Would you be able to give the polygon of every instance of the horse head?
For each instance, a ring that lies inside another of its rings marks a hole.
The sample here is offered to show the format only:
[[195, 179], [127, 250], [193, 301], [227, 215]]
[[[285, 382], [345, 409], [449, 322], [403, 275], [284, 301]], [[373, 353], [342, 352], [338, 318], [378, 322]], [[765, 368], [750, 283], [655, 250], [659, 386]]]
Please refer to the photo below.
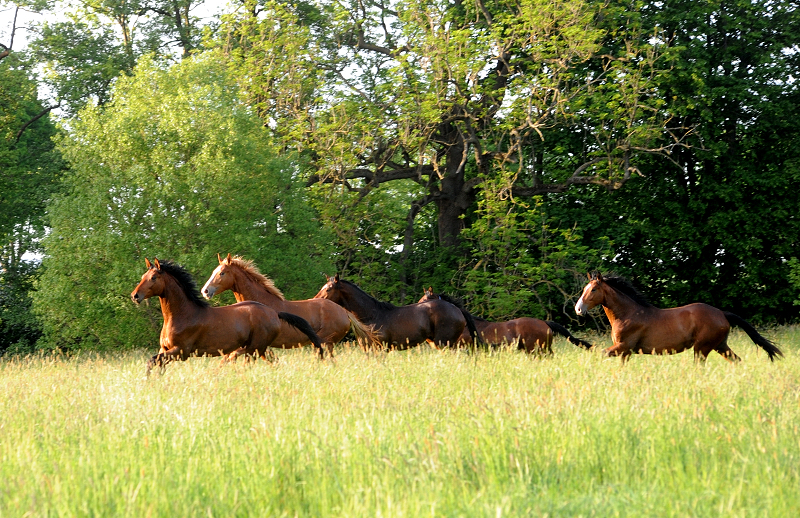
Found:
[[142, 301], [153, 296], [159, 296], [164, 291], [164, 281], [160, 263], [158, 259], [154, 257], [154, 265], [145, 257], [145, 263], [147, 267], [147, 271], [142, 276], [140, 282], [132, 292], [131, 297], [134, 303], [138, 304]]
[[581, 296], [575, 306], [575, 311], [579, 316], [583, 316], [592, 308], [603, 303], [605, 297], [603, 288], [604, 282], [602, 275], [598, 270], [587, 275], [589, 282], [584, 288]]
[[230, 252], [224, 260], [218, 253], [218, 260], [219, 264], [202, 288], [201, 293], [204, 298], [211, 299], [217, 293], [221, 293], [227, 290], [232, 289], [235, 281], [235, 277], [232, 271], [234, 267], [232, 258]]

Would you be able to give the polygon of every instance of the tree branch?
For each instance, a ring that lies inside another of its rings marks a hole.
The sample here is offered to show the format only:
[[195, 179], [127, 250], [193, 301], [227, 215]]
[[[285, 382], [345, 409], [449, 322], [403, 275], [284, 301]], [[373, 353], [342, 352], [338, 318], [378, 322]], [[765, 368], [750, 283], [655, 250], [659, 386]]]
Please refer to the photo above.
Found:
[[58, 105], [50, 106], [44, 109], [38, 114], [24, 124], [20, 129], [16, 135], [15, 143], [18, 143], [23, 133], [30, 125], [38, 120], [47, 114], [52, 110], [61, 107], [60, 102]]

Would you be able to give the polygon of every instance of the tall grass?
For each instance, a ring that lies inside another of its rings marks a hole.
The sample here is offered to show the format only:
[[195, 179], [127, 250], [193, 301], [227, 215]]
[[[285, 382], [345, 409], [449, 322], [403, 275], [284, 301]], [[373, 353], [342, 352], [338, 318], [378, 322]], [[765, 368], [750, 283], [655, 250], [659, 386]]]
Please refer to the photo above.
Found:
[[197, 359], [168, 365], [164, 374], [143, 378], [146, 353], [72, 357], [27, 357], [0, 361], [0, 516], [532, 516], [800, 516], [800, 329], [786, 327], [771, 334], [784, 348], [787, 358], [774, 364], [741, 333], [733, 333], [730, 345], [744, 361], [733, 366], [715, 354], [704, 366], [695, 364], [690, 352], [670, 357], [635, 357], [625, 366], [558, 341], [554, 357], [538, 359], [510, 350], [472, 354], [427, 349], [367, 356], [358, 349], [340, 348], [334, 362], [319, 363], [310, 350], [279, 353], [279, 361], [221, 365], [219, 359]]

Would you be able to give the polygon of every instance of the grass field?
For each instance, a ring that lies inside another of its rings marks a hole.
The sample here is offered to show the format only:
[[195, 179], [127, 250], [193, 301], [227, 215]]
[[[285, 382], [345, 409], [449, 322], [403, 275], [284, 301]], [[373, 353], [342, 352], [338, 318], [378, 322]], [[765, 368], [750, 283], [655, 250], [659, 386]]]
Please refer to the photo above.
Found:
[[[782, 345], [787, 358], [774, 364], [744, 335], [734, 331], [729, 344], [744, 362], [732, 366], [715, 354], [704, 366], [694, 364], [691, 352], [669, 357], [636, 356], [626, 365], [578, 349], [559, 339], [554, 357], [538, 359], [510, 350], [489, 353], [439, 352], [426, 348], [368, 357], [358, 349], [340, 348], [334, 362], [319, 363], [310, 350], [281, 352], [278, 361], [221, 365], [219, 359], [197, 359], [168, 365], [164, 374], [144, 378], [144, 361], [152, 352], [66, 357], [35, 357], [0, 360], [0, 516], [335, 516], [400, 517], [435, 516], [800, 516], [800, 328], [784, 328], [765, 333]], [[592, 337], [607, 346], [609, 337]]]

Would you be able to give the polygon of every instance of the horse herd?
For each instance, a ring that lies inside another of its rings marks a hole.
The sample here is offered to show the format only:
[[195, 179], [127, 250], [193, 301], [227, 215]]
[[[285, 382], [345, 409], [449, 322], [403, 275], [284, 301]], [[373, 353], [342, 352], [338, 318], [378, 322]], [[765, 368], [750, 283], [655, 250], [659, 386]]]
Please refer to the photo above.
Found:
[[[329, 277], [314, 299], [287, 301], [280, 290], [250, 261], [229, 255], [224, 259], [218, 255], [219, 264], [200, 291], [188, 271], [174, 262], [145, 259], [147, 270], [130, 296], [136, 304], [150, 297], [159, 296], [163, 318], [159, 352], [148, 361], [147, 372], [154, 366], [162, 367], [171, 361], [184, 360], [192, 356], [223, 356], [230, 361], [241, 355], [266, 357], [272, 348], [293, 348], [313, 344], [320, 358], [351, 331], [363, 348], [406, 349], [427, 342], [437, 348], [481, 344], [517, 343], [525, 352], [552, 352], [551, 344], [556, 333], [580, 348], [591, 349], [593, 345], [572, 335], [558, 323], [525, 317], [503, 322], [490, 322], [469, 313], [459, 301], [428, 289], [418, 303], [398, 306], [375, 299], [353, 283], [335, 276]], [[784, 354], [775, 344], [761, 335], [745, 320], [733, 314], [699, 303], [668, 309], [657, 309], [625, 279], [593, 273], [574, 309], [581, 316], [597, 305], [602, 306], [611, 324], [613, 345], [604, 351], [608, 356], [621, 356], [624, 362], [632, 353], [657, 354], [674, 354], [693, 347], [696, 358], [703, 360], [714, 350], [732, 362], [740, 359], [726, 344], [730, 326], [740, 326], [755, 343], [765, 350], [771, 360]], [[233, 291], [237, 304], [214, 307], [206, 300], [227, 290]]]

